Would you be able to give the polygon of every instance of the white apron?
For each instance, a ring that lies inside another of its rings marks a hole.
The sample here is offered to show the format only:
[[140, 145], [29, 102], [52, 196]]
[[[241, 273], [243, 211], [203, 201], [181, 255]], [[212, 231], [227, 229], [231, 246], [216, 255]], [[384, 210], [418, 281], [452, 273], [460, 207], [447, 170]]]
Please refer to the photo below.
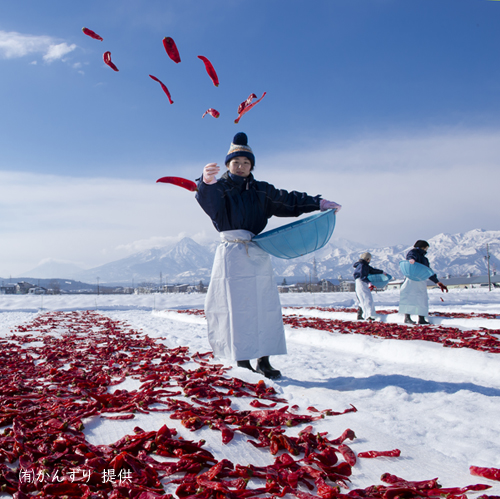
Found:
[[376, 315], [375, 308], [372, 295], [368, 284], [359, 278], [355, 279], [355, 291], [357, 300], [359, 305], [362, 309], [363, 313], [363, 318], [367, 319], [371, 317], [375, 319]]
[[280, 300], [269, 255], [251, 241], [253, 234], [245, 229], [220, 232], [221, 242], [216, 251], [210, 282], [205, 303], [205, 310], [208, 326], [208, 339], [215, 356], [235, 360], [248, 360], [271, 355], [287, 354], [286, 345]]
[[400, 296], [399, 313], [406, 314], [424, 316], [428, 316], [429, 309], [427, 287], [426, 281], [416, 281], [406, 278], [401, 287], [400, 292]]

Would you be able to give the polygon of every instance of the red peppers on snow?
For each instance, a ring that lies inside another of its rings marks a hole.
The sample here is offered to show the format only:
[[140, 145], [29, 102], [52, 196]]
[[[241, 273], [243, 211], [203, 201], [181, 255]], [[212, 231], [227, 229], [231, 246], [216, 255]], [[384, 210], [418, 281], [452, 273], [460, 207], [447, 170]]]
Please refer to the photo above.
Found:
[[[340, 494], [340, 486], [347, 490], [356, 454], [342, 442], [356, 437], [349, 428], [338, 439], [327, 439], [327, 432], [317, 433], [311, 424], [293, 435], [286, 434], [289, 427], [356, 410], [353, 406], [342, 413], [308, 408], [313, 415], [297, 415], [298, 406], [275, 408], [277, 403], [286, 403], [262, 380], [254, 384], [226, 376], [228, 368], [208, 361], [211, 352], [188, 355], [187, 347], [168, 348], [162, 343], [95, 312], [48, 312], [17, 328], [9, 338], [0, 338], [2, 361], [0, 365], [0, 426], [5, 427], [0, 437], [0, 487], [3, 492], [22, 499], [37, 496], [50, 498], [71, 497], [109, 499], [174, 497], [162, 488], [168, 483], [177, 485], [176, 496], [180, 498], [207, 499], [266, 497], [285, 497], [335, 499], [389, 499], [419, 497], [465, 498], [466, 492], [485, 490], [489, 485], [441, 488], [436, 479], [414, 483], [386, 473], [380, 479], [388, 485], [377, 485]], [[236, 432], [240, 433], [238, 445], [245, 445], [241, 433], [250, 436], [248, 442], [275, 455], [274, 462], [268, 466], [240, 465], [225, 459], [219, 461], [204, 447], [204, 440], [196, 442], [177, 436], [177, 430], [163, 425], [159, 430], [145, 431], [139, 427], [112, 444], [95, 446], [86, 440], [82, 423], [89, 415], [118, 420], [153, 411], [168, 413], [192, 431], [202, 427], [220, 431], [224, 444], [230, 443]], [[141, 384], [137, 390], [110, 389], [128, 378], [137, 379]], [[236, 398], [250, 397], [249, 409], [233, 409], [230, 402]], [[495, 479], [495, 469], [472, 467], [470, 472], [487, 470], [485, 477]], [[198, 367], [187, 369], [187, 361], [195, 362]], [[18, 461], [19, 471], [7, 465]], [[161, 462], [154, 455], [169, 459]], [[339, 453], [346, 459], [339, 462]]]
[[160, 183], [168, 183], [182, 187], [190, 191], [194, 192], [198, 190], [196, 183], [190, 180], [184, 178], [178, 177], [162, 177], [155, 182]]
[[83, 27], [82, 30], [84, 34], [94, 39], [101, 41], [103, 41], [103, 38], [99, 35], [93, 31], [85, 27]]
[[173, 99], [172, 101], [171, 95], [168, 89], [164, 83], [156, 77], [152, 75], [149, 75], [152, 79], [160, 84], [164, 92], [167, 96], [170, 103], [171, 104], [173, 104]]
[[203, 56], [198, 56], [198, 58], [202, 60], [205, 64], [205, 68], [214, 85], [217, 87], [219, 86], [219, 82], [217, 74], [210, 60]]
[[176, 63], [180, 63], [181, 61], [177, 47], [174, 41], [171, 37], [164, 37], [163, 40], [163, 45], [167, 53], [171, 60], [172, 60]]
[[111, 53], [112, 52], [108, 51], [103, 54], [103, 59], [104, 63], [110, 67], [112, 69], [117, 72], [119, 71], [115, 64], [111, 61]]

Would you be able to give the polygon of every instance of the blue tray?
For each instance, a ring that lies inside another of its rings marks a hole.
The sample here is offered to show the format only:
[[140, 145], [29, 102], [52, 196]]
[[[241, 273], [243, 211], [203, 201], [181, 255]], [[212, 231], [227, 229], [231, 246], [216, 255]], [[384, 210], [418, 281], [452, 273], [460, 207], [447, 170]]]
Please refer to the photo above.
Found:
[[378, 288], [384, 288], [392, 278], [393, 277], [389, 274], [386, 275], [382, 274], [370, 274], [369, 273], [368, 278], [372, 284], [376, 286]]
[[436, 273], [430, 268], [417, 262], [411, 264], [408, 260], [400, 261], [400, 269], [403, 275], [411, 280], [418, 281], [424, 281]]
[[326, 245], [332, 235], [335, 225], [336, 216], [334, 210], [328, 210], [291, 223], [255, 236], [252, 240], [262, 249], [268, 253], [279, 258], [288, 259], [296, 258], [310, 253], [319, 249]]

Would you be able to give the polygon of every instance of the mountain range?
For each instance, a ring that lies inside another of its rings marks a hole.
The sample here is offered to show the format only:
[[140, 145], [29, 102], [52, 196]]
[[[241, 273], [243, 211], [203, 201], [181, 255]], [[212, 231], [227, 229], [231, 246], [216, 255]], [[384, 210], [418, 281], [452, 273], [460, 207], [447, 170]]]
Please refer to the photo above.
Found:
[[[128, 257], [87, 270], [72, 266], [47, 263], [23, 274], [33, 278], [67, 278], [89, 283], [98, 282], [109, 285], [137, 285], [145, 282], [159, 284], [187, 283], [196, 284], [200, 281], [209, 282], [217, 242], [207, 245], [201, 245], [190, 238], [186, 237], [172, 245], [139, 252]], [[368, 248], [358, 243], [332, 237], [328, 245], [313, 253], [296, 259], [286, 260], [272, 257], [273, 266], [279, 283], [286, 279], [287, 284], [308, 281], [316, 275], [321, 279], [336, 280], [340, 275], [344, 279], [351, 279], [353, 270], [352, 266], [362, 252], [369, 251], [372, 255], [371, 265], [387, 272], [396, 278], [402, 277], [399, 268], [399, 261], [404, 259], [407, 252], [412, 246], [402, 244], [376, 248]], [[475, 229], [464, 233], [454, 234], [439, 234], [428, 240], [430, 247], [428, 254], [431, 266], [439, 277], [467, 275], [485, 275], [487, 271], [487, 244], [490, 258], [490, 267], [493, 273], [500, 265], [500, 231]]]

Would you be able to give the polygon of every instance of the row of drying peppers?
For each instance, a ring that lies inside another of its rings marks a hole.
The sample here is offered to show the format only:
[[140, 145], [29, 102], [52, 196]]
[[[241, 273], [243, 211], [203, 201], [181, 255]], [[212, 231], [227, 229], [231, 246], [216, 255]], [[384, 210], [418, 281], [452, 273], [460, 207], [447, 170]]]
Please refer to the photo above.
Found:
[[[472, 330], [462, 330], [458, 328], [447, 326], [407, 326], [403, 324], [376, 322], [349, 321], [336, 319], [329, 319], [317, 317], [307, 317], [296, 314], [294, 315], [283, 315], [283, 324], [296, 328], [308, 328], [325, 331], [346, 334], [362, 334], [387, 339], [412, 340], [421, 340], [439, 343], [446, 347], [455, 348], [468, 348], [491, 353], [500, 353], [500, 330], [483, 328]], [[187, 313], [204, 317], [204, 310], [195, 310], [179, 310], [178, 313]], [[358, 309], [329, 309], [317, 307], [320, 311], [354, 311]], [[313, 310], [310, 306], [307, 310]]]
[[[169, 348], [121, 323], [92, 312], [55, 312], [41, 315], [33, 322], [16, 328], [11, 336], [0, 341], [3, 360], [0, 369], [0, 427], [4, 427], [0, 440], [0, 490], [20, 499], [31, 497], [113, 499], [191, 498], [195, 499], [264, 497], [331, 498], [373, 498], [462, 496], [469, 491], [486, 490], [489, 486], [481, 484], [443, 490], [435, 480], [411, 482], [387, 473], [380, 478], [385, 484], [347, 491], [356, 459], [383, 456], [398, 457], [399, 450], [355, 453], [345, 442], [356, 437], [350, 428], [337, 438], [329, 439], [326, 433], [316, 433], [311, 423], [323, 417], [355, 411], [353, 406], [341, 412], [308, 408], [309, 414], [297, 414], [297, 407], [276, 406], [287, 403], [262, 381], [254, 384], [227, 375], [228, 368], [213, 362], [210, 352], [190, 355], [186, 347]], [[270, 452], [272, 464], [267, 466], [237, 465], [225, 459], [219, 460], [205, 447], [205, 442], [188, 440], [166, 425], [153, 432], [138, 428], [111, 445], [93, 445], [85, 437], [83, 424], [98, 417], [117, 420], [134, 418], [136, 413], [165, 412], [193, 432], [204, 426], [220, 433], [223, 445], [229, 443], [237, 434], [245, 435], [251, 445]], [[109, 390], [129, 377], [140, 380], [141, 386], [136, 390]], [[248, 410], [236, 410], [231, 407], [233, 398], [250, 400]], [[306, 425], [296, 436], [287, 435], [287, 427]], [[102, 480], [105, 473], [109, 476], [121, 476], [126, 480]], [[165, 492], [165, 487], [175, 490], [175, 496]], [[20, 479], [29, 476], [48, 479]]]
[[[238, 115], [234, 122], [237, 124], [243, 115], [245, 114], [264, 98], [266, 91], [256, 102], [252, 101], [258, 97], [253, 93], [244, 101], [240, 103], [237, 111]], [[165, 50], [170, 59], [176, 63], [181, 63], [179, 51], [175, 42], [172, 37], [164, 37], [162, 42]], [[219, 79], [216, 71], [210, 60], [206, 56], [199, 55], [198, 58], [205, 64], [205, 69], [215, 87], [219, 87]], [[103, 60], [105, 64], [116, 72], [120, 71], [111, 59], [111, 51], [106, 51], [103, 55]], [[151, 79], [159, 83], [163, 91], [166, 95], [170, 104], [173, 104], [171, 93], [165, 84], [155, 76], [149, 75]], [[91, 38], [103, 42], [103, 38], [92, 30], [85, 27], [82, 29], [83, 33]], [[220, 112], [213, 108], [209, 108], [202, 116], [203, 119], [208, 113], [215, 118], [219, 118]]]
[[[499, 319], [500, 315], [481, 312], [430, 312], [429, 316], [439, 317], [456, 318], [477, 319], [475, 318], [495, 319]], [[357, 313], [357, 308], [337, 307], [287, 307], [291, 309], [301, 309], [329, 312]], [[377, 310], [376, 314], [384, 315], [397, 314], [398, 310], [394, 309], [386, 310]]]

